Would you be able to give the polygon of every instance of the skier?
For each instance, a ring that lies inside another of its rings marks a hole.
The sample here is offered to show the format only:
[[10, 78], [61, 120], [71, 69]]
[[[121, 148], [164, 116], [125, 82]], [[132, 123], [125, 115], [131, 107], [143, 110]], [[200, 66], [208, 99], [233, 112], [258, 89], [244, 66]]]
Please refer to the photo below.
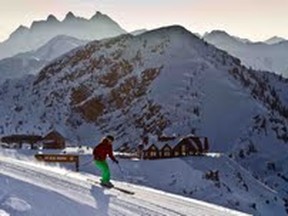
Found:
[[114, 157], [112, 149], [112, 142], [114, 141], [114, 137], [110, 135], [107, 135], [107, 136], [103, 138], [99, 144], [94, 148], [93, 153], [94, 158], [94, 162], [97, 168], [100, 169], [102, 176], [100, 185], [107, 187], [113, 187], [113, 185], [110, 181], [110, 170], [106, 160], [107, 154], [112, 160], [112, 161], [118, 164], [119, 163], [117, 159]]

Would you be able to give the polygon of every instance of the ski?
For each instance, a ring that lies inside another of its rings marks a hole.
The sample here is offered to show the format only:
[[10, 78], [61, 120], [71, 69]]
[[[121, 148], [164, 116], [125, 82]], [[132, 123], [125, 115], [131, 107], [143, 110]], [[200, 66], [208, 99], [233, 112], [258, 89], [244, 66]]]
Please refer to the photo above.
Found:
[[106, 187], [101, 185], [99, 181], [91, 179], [87, 179], [87, 181], [93, 184], [102, 186], [103, 187], [109, 189], [113, 189], [117, 190], [126, 194], [132, 195], [136, 194], [132, 191], [128, 190], [115, 186], [111, 187]]

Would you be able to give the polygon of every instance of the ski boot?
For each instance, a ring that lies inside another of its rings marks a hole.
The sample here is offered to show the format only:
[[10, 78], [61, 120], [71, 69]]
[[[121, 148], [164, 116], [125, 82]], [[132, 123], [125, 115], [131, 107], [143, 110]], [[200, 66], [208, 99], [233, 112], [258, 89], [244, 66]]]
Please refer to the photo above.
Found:
[[100, 185], [107, 188], [113, 188], [114, 186], [110, 181], [108, 182], [101, 182]]

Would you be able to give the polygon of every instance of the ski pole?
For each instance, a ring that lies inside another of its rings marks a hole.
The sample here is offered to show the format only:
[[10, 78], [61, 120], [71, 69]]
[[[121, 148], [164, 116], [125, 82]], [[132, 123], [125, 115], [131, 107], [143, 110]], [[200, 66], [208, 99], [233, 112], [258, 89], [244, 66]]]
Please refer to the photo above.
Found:
[[84, 163], [85, 164], [80, 165], [80, 167], [86, 166], [92, 162], [94, 160], [92, 159], [90, 160], [89, 161]]
[[123, 176], [124, 173], [119, 163], [117, 164], [119, 169]]
[[[84, 163], [85, 164], [80, 165], [79, 168], [85, 166], [89, 165], [93, 160], [94, 159], [90, 160], [89, 161]], [[67, 170], [66, 174], [63, 175], [66, 176], [70, 173], [74, 173], [73, 172], [72, 170]]]
[[121, 174], [125, 182], [128, 182], [125, 174], [121, 166], [119, 165], [121, 164], [117, 164]]

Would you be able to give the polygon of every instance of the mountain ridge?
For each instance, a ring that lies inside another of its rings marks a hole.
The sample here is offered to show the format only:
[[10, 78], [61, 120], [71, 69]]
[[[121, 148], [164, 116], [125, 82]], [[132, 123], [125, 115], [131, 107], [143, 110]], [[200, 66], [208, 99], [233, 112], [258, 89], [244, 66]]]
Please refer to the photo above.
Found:
[[6, 57], [10, 57], [21, 52], [25, 52], [33, 50], [38, 48], [48, 42], [49, 40], [58, 35], [65, 35], [74, 37], [85, 40], [93, 40], [106, 38], [115, 36], [126, 33], [126, 31], [120, 27], [120, 25], [106, 15], [98, 12], [90, 19], [86, 19], [81, 17], [76, 17], [72, 12], [68, 12], [63, 20], [64, 21], [59, 21], [54, 15], [50, 14], [46, 20], [41, 20], [35, 21], [31, 24], [30, 28], [22, 26], [18, 27], [15, 31], [11, 33], [10, 37], [6, 40], [0, 43], [0, 60]]
[[287, 48], [288, 50], [288, 44], [287, 40], [280, 41], [276, 43], [272, 43], [268, 44], [264, 42], [247, 42], [235, 39], [235, 37], [230, 35], [226, 32], [212, 31], [211, 33], [207, 33], [203, 38], [207, 42], [212, 44], [218, 48], [226, 51], [232, 55], [240, 59], [247, 67], [251, 67], [255, 70], [270, 71], [276, 72], [277, 74], [281, 74], [286, 77], [288, 76], [288, 65], [286, 62], [288, 55]]
[[60, 56], [65, 53], [77, 47], [85, 44], [87, 42], [68, 36], [62, 35], [58, 35], [50, 40], [45, 44], [37, 49], [33, 51], [18, 54], [12, 57], [0, 60], [0, 70], [1, 76], [0, 83], [2, 83], [7, 79], [19, 78], [26, 75], [31, 74], [37, 74], [40, 70], [43, 67], [55, 58]]

